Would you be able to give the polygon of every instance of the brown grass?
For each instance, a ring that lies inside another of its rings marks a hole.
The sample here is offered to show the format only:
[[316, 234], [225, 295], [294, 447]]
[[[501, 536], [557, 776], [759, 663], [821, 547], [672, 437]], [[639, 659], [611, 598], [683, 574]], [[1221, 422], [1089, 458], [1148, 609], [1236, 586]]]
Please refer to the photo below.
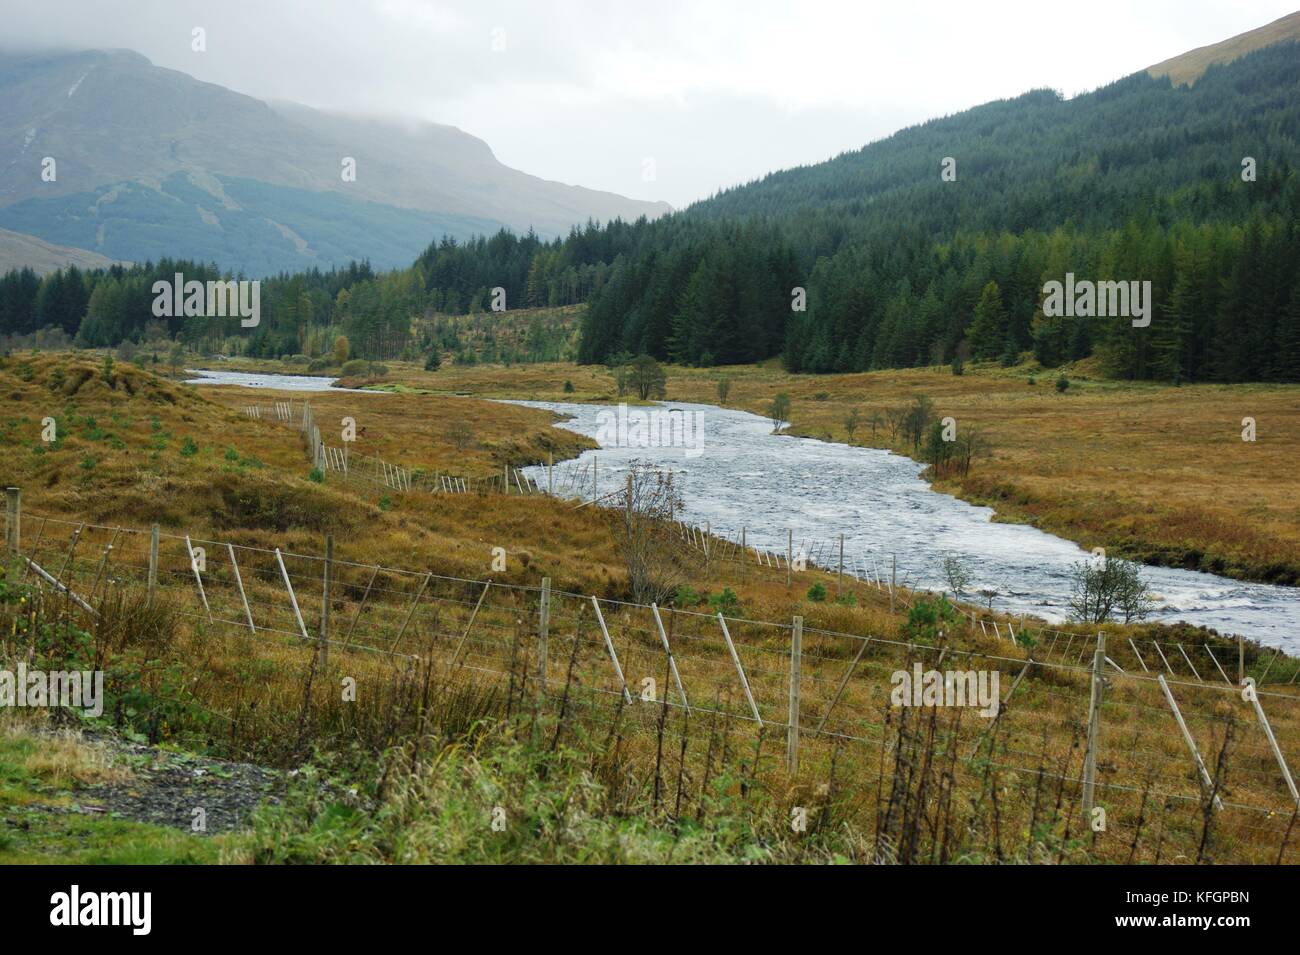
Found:
[[[1029, 523], [1090, 548], [1098, 545], [1134, 559], [1270, 582], [1300, 583], [1300, 508], [1295, 463], [1300, 460], [1300, 385], [1168, 385], [1100, 380], [1089, 365], [1048, 371], [1029, 364], [1008, 370], [993, 366], [969, 366], [962, 377], [940, 368], [820, 376], [787, 374], [774, 363], [716, 369], [669, 368], [668, 399], [717, 403], [717, 378], [732, 379], [728, 405], [763, 415], [777, 392], [787, 392], [793, 404], [791, 434], [848, 442], [844, 421], [853, 407], [862, 415], [853, 444], [891, 448], [888, 429], [872, 430], [869, 418], [925, 394], [934, 399], [936, 415], [955, 417], [959, 428], [977, 428], [990, 438], [994, 455], [978, 463], [969, 475], [940, 481], [937, 488], [995, 508], [999, 520]], [[396, 366], [390, 379], [412, 387], [544, 400], [617, 400], [612, 378], [602, 366], [527, 365], [512, 367], [449, 367], [429, 375], [411, 366]], [[1257, 441], [1242, 441], [1242, 418], [1257, 420]], [[1063, 373], [1072, 382], [1064, 394], [1057, 393], [1053, 382]], [[565, 395], [563, 381], [572, 380], [576, 393]]]

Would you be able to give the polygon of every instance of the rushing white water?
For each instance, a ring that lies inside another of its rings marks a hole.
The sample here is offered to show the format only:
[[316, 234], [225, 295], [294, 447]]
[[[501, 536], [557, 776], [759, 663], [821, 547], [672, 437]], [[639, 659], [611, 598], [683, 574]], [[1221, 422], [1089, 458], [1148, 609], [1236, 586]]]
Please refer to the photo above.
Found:
[[[595, 454], [600, 494], [616, 491], [630, 462], [637, 460], [672, 469], [683, 478], [684, 520], [709, 524], [712, 531], [737, 539], [743, 525], [748, 544], [785, 553], [788, 529], [793, 531], [797, 554], [801, 542], [835, 542], [835, 550], [825, 546], [821, 562], [833, 566], [838, 556], [838, 535], [844, 533], [846, 565], [877, 566], [886, 574], [896, 557], [898, 578], [912, 586], [945, 590], [942, 559], [953, 554], [972, 572], [968, 599], [981, 600], [976, 591], [994, 589], [993, 608], [1060, 621], [1067, 615], [1071, 568], [1090, 555], [1073, 543], [1028, 526], [992, 522], [993, 511], [932, 490], [920, 476], [922, 464], [886, 451], [773, 434], [771, 421], [746, 412], [673, 402], [698, 424], [701, 439], [699, 447], [645, 447], [635, 433], [611, 441], [609, 407], [592, 404], [517, 402], [570, 416], [560, 426], [602, 441], [602, 448], [564, 466], [584, 467]], [[1142, 576], [1160, 601], [1154, 620], [1186, 622], [1253, 637], [1269, 645], [1300, 650], [1300, 589], [1242, 582], [1210, 574], [1147, 566]], [[545, 488], [545, 467], [528, 469], [527, 473]], [[590, 497], [590, 467], [582, 493]]]
[[333, 386], [338, 378], [268, 373], [247, 373], [219, 370], [186, 369], [186, 373], [197, 376], [184, 382], [188, 384], [205, 385], [234, 385], [244, 387], [303, 392], [344, 391], [355, 393], [371, 393], [361, 389], [344, 389]]

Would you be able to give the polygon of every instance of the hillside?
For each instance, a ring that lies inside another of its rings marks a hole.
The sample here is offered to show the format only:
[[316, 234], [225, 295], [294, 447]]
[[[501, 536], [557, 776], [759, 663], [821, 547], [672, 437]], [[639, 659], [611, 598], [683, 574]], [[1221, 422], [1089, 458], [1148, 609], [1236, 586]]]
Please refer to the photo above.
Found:
[[1167, 76], [1174, 85], [1192, 85], [1211, 65], [1228, 63], [1254, 50], [1273, 44], [1290, 40], [1300, 40], [1300, 10], [1258, 28], [1217, 43], [1197, 48], [1149, 67], [1147, 73], [1156, 78]]
[[56, 245], [29, 235], [25, 235], [0, 228], [0, 273], [26, 267], [41, 275], [72, 265], [82, 269], [105, 268], [112, 264], [111, 260], [100, 254], [73, 247]]
[[[625, 350], [688, 363], [745, 363], [780, 355], [792, 371], [841, 372], [947, 363], [959, 358], [1015, 360], [1027, 349], [1045, 366], [1097, 355], [1109, 376], [1174, 380], [1300, 380], [1300, 291], [1294, 263], [1299, 259], [1300, 184], [1294, 162], [1300, 140], [1300, 46], [1292, 41], [1270, 45], [1210, 71], [1190, 88], [1139, 73], [1070, 100], [1044, 89], [928, 122], [820, 164], [778, 172], [706, 200], [642, 229], [634, 250], [590, 301], [581, 360], [600, 361]], [[1149, 319], [1136, 328], [1125, 314], [1075, 321], [1041, 313], [1044, 284], [1067, 276], [1150, 283]], [[806, 312], [791, 297], [795, 287], [806, 289]]]
[[[460, 239], [506, 227], [556, 236], [585, 221], [660, 215], [668, 207], [539, 179], [499, 164], [486, 143], [454, 127], [338, 116], [294, 104], [270, 104], [150, 63], [129, 50], [0, 55], [0, 144], [0, 168], [9, 170], [0, 186], [0, 227], [131, 261], [183, 256], [256, 275], [367, 260], [382, 268], [408, 264], [430, 241], [444, 234]], [[57, 179], [43, 181], [40, 162], [47, 156], [57, 159]], [[355, 181], [343, 180], [343, 158], [355, 159]]]

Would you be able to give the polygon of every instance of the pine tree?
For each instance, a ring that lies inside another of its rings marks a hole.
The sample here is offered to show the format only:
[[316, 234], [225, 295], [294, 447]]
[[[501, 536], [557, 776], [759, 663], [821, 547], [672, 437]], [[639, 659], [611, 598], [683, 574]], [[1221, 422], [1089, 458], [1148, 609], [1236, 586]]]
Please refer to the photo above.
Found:
[[1006, 314], [997, 283], [990, 280], [984, 287], [974, 313], [974, 318], [967, 332], [967, 337], [970, 343], [972, 358], [979, 359], [989, 359], [998, 357], [1004, 351], [1008, 331]]

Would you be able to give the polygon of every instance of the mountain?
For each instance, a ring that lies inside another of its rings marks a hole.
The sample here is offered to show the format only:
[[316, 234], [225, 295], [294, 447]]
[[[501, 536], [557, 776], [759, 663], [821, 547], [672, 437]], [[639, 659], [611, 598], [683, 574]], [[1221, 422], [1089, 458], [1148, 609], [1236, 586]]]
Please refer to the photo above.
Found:
[[1254, 50], [1287, 40], [1300, 40], [1300, 10], [1266, 25], [1217, 43], [1198, 48], [1149, 67], [1146, 73], [1156, 78], [1166, 76], [1176, 85], [1189, 85], [1202, 75], [1210, 65], [1228, 63]]
[[[1233, 57], [1231, 40], [1190, 86], [1142, 71], [1068, 100], [1052, 90], [1037, 90], [923, 123], [822, 163], [776, 172], [643, 226], [588, 303], [579, 359], [596, 362], [629, 352], [700, 365], [750, 362], [778, 355], [796, 372], [839, 372], [993, 359], [1015, 365], [1028, 350], [1046, 367], [1095, 356], [1102, 371], [1116, 377], [1183, 381], [1300, 380], [1300, 43], [1286, 37]], [[1041, 307], [1046, 282], [1066, 282], [1068, 273], [1093, 281], [1136, 283], [1147, 294], [1145, 317], [1121, 314], [1045, 315]], [[593, 239], [584, 236], [554, 257], [579, 264]], [[806, 309], [791, 308], [795, 287], [805, 290]]]
[[93, 252], [49, 243], [32, 236], [0, 229], [0, 273], [23, 267], [31, 268], [40, 276], [73, 264], [81, 269], [103, 268], [112, 264], [112, 260]]
[[[129, 50], [0, 55], [0, 227], [117, 259], [140, 261], [168, 256], [216, 262], [219, 266], [253, 275], [339, 265], [368, 258], [377, 268], [409, 264], [430, 242], [445, 234], [460, 240], [505, 228], [555, 237], [584, 222], [659, 216], [670, 207], [536, 178], [500, 164], [484, 142], [451, 126], [343, 116], [288, 103], [269, 103], [159, 67]], [[55, 159], [55, 181], [42, 180], [43, 158]], [[355, 180], [343, 179], [344, 158], [355, 160]]]

